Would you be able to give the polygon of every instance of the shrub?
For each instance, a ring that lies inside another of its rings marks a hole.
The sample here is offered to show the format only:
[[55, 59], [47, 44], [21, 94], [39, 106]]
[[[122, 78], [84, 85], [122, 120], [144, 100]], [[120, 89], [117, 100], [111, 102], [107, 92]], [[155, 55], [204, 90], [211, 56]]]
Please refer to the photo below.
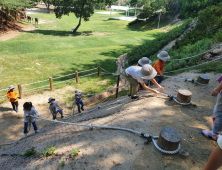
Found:
[[78, 152], [81, 150], [78, 149], [76, 149], [72, 151], [71, 152], [74, 157], [78, 156]]
[[36, 152], [35, 147], [31, 147], [30, 145], [29, 149], [24, 152], [22, 152], [22, 155], [28, 157], [32, 157], [36, 155]]
[[52, 146], [50, 147], [52, 148], [44, 148], [42, 152], [42, 157], [46, 157], [54, 155], [54, 153], [56, 150], [56, 148]]
[[186, 21], [181, 25], [176, 27], [167, 33], [165, 34], [160, 35], [159, 37], [151, 41], [149, 40], [146, 41], [141, 45], [132, 49], [130, 53], [128, 53], [128, 60], [129, 64], [132, 64], [137, 63], [138, 60], [143, 56], [149, 56], [153, 55], [159, 51], [162, 47], [166, 45], [171, 41], [180, 36], [185, 30], [188, 26], [192, 19], [190, 19]]

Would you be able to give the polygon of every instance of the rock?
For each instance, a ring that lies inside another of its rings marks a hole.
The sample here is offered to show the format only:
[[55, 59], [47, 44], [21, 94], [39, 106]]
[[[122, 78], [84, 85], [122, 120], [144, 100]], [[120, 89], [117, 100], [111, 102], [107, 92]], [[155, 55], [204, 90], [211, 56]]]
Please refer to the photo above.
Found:
[[181, 150], [177, 153], [179, 153], [179, 155], [182, 159], [186, 159], [189, 158], [189, 153], [184, 150]]
[[118, 161], [113, 161], [113, 164], [116, 166], [120, 164], [120, 162]]

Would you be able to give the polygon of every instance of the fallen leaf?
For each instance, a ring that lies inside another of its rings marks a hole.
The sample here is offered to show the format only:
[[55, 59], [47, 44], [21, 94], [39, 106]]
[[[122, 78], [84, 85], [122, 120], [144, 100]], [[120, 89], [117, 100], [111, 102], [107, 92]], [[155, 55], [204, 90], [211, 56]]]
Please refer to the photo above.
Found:
[[118, 161], [113, 161], [113, 164], [116, 166], [120, 164], [120, 162]]
[[216, 141], [213, 141], [213, 143], [216, 147], [218, 145]]
[[196, 163], [192, 160], [191, 163], [194, 164]]

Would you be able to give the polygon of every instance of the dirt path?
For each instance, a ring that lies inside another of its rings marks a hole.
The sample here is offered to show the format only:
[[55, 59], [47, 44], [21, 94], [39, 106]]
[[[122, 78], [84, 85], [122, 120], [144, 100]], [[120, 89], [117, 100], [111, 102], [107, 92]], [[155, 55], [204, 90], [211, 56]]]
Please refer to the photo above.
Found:
[[[0, 162], [3, 169], [84, 169], [88, 170], [107, 169], [129, 169], [142, 170], [146, 169], [157, 170], [188, 169], [197, 170], [202, 169], [206, 163], [211, 152], [215, 147], [215, 143], [202, 136], [200, 133], [201, 129], [211, 129], [212, 125], [211, 117], [216, 98], [210, 96], [211, 91], [218, 83], [214, 80], [221, 74], [207, 74], [211, 79], [208, 86], [201, 86], [188, 82], [177, 79], [169, 78], [162, 83], [165, 89], [163, 92], [176, 96], [178, 89], [187, 89], [193, 92], [192, 101], [198, 107], [188, 106], [181, 106], [165, 97], [160, 95], [155, 95], [146, 91], [141, 94], [141, 100], [135, 101], [127, 100], [119, 104], [100, 109], [93, 112], [72, 118], [70, 122], [108, 126], [115, 126], [128, 128], [152, 135], [158, 135], [162, 128], [171, 128], [177, 131], [182, 137], [181, 147], [189, 152], [190, 156], [187, 160], [180, 158], [178, 154], [172, 155], [167, 155], [156, 150], [153, 144], [143, 145], [145, 139], [141, 138], [136, 135], [124, 131], [100, 129], [89, 130], [89, 128], [66, 125], [53, 124], [48, 123], [46, 127], [42, 120], [38, 120], [37, 123], [41, 131], [39, 134], [29, 137], [25, 140], [19, 141], [18, 144], [10, 146], [0, 149], [0, 154], [10, 154], [23, 152], [31, 146], [35, 147], [40, 154], [44, 148], [53, 146], [58, 149], [56, 151], [57, 156], [50, 157], [46, 159], [3, 156], [0, 157]], [[0, 106], [1, 112], [1, 135], [5, 137], [1, 138], [1, 143], [17, 139], [22, 136], [23, 124], [23, 114], [21, 110], [18, 114], [6, 110], [10, 107], [10, 103], [6, 103]], [[72, 90], [71, 86], [60, 91], [43, 93], [44, 95], [29, 96], [25, 101], [33, 101], [37, 109], [42, 117], [51, 118], [51, 116], [47, 110], [48, 106], [47, 101], [48, 97], [52, 95], [65, 107], [63, 100], [63, 93], [68, 90]], [[198, 73], [190, 72], [186, 72], [178, 75], [180, 77], [194, 79], [198, 76]], [[73, 159], [69, 157], [71, 151], [78, 148], [80, 149], [79, 155]], [[65, 161], [65, 167], [61, 167], [61, 161]], [[22, 119], [16, 119], [19, 114]]]

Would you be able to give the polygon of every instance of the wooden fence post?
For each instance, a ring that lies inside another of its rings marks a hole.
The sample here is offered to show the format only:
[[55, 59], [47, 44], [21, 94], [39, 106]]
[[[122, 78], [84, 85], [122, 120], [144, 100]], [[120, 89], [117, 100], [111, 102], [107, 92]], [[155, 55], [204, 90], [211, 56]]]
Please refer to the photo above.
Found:
[[22, 91], [21, 84], [18, 84], [18, 88], [20, 99], [22, 99]]
[[98, 76], [100, 76], [100, 66], [98, 66]]
[[52, 77], [49, 77], [50, 85], [50, 90], [52, 91], [53, 90], [53, 86]]
[[[119, 87], [119, 83], [120, 75], [118, 75], [117, 78], [117, 87]], [[116, 88], [116, 98], [118, 98], [118, 89], [120, 88]]]
[[78, 76], [78, 71], [74, 72], [76, 73], [76, 83], [79, 83]]

